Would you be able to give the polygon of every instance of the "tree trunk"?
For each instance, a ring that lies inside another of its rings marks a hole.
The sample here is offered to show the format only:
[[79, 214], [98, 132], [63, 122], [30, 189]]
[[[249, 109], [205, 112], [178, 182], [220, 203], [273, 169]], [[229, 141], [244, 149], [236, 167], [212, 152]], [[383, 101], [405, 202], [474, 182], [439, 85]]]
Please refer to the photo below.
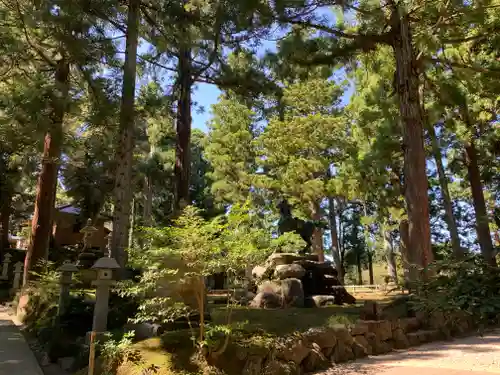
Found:
[[464, 252], [461, 247], [456, 221], [454, 216], [452, 203], [448, 185], [448, 179], [446, 175], [442, 160], [441, 148], [435, 132], [434, 125], [427, 123], [428, 130], [432, 146], [433, 157], [434, 157], [436, 164], [440, 186], [443, 198], [443, 203], [445, 210], [445, 217], [451, 240], [454, 257], [460, 259], [464, 257]]
[[55, 204], [59, 163], [63, 138], [63, 125], [64, 117], [66, 112], [69, 88], [69, 78], [70, 68], [68, 63], [65, 59], [61, 59], [57, 64], [55, 75], [55, 86], [56, 88], [51, 101], [52, 111], [50, 118], [51, 124], [45, 135], [41, 169], [38, 179], [36, 193], [34, 212], [32, 220], [32, 229], [31, 240], [26, 254], [24, 267], [23, 282], [23, 286], [30, 280], [30, 272], [37, 268], [38, 261], [48, 258], [48, 251], [49, 243], [52, 233], [54, 204]]
[[9, 247], [8, 235], [9, 231], [9, 221], [7, 217], [10, 216], [10, 211], [11, 199], [10, 188], [11, 182], [9, 181], [8, 170], [8, 165], [7, 165], [10, 155], [5, 152], [1, 152], [0, 155], [0, 261], [4, 262], [3, 261], [3, 257], [6, 251]]
[[409, 250], [416, 256], [412, 257], [420, 268], [428, 266], [433, 260], [431, 245], [428, 192], [428, 183], [426, 171], [426, 159], [423, 136], [423, 124], [419, 99], [419, 74], [416, 64], [412, 43], [412, 38], [410, 27], [409, 16], [403, 13], [398, 5], [391, 1], [392, 7], [392, 14], [391, 21], [394, 34], [393, 46], [396, 62], [396, 78], [395, 83], [398, 94], [400, 114], [403, 127], [404, 168], [404, 188], [409, 227], [408, 240]]
[[6, 252], [10, 247], [9, 237], [10, 225], [10, 216], [11, 210], [12, 196], [9, 191], [2, 191], [0, 195], [0, 257], [0, 261], [4, 262], [3, 261], [3, 257]]
[[[324, 258], [323, 237], [323, 230], [319, 228], [315, 228], [313, 233], [312, 242], [312, 249], [313, 253], [318, 255], [319, 262], [324, 262]], [[314, 204], [312, 210], [312, 218], [315, 222], [321, 220], [321, 215], [320, 208], [318, 204]]]
[[330, 229], [332, 254], [336, 269], [338, 273], [338, 278], [340, 282], [344, 283], [344, 272], [343, 265], [340, 248], [339, 247], [339, 240], [337, 231], [337, 227], [335, 210], [335, 206], [333, 197], [328, 197], [329, 209], [328, 216]]
[[[345, 254], [344, 232], [344, 230], [342, 220], [342, 215], [343, 211], [339, 211], [338, 210], [339, 215], [338, 228], [338, 242], [340, 257], [341, 262], [340, 262], [342, 269], [342, 273], [345, 277], [346, 272], [344, 264]], [[341, 210], [343, 210], [344, 206], [342, 206], [340, 201], [337, 198], [336, 201], [337, 207], [341, 208]]]
[[149, 175], [145, 177], [144, 185], [145, 184], [144, 198], [143, 217], [143, 223], [145, 227], [151, 227], [153, 222], [152, 218], [153, 188], [153, 184], [152, 177]]
[[476, 227], [478, 239], [483, 257], [488, 264], [492, 266], [496, 266], [496, 261], [493, 249], [493, 244], [489, 228], [489, 222], [486, 207], [478, 161], [476, 148], [473, 140], [465, 144], [465, 154], [469, 180], [472, 194], [473, 202], [476, 218]]
[[358, 282], [357, 280], [358, 285], [362, 285], [363, 283], [362, 270], [361, 255], [358, 250], [358, 252], [356, 254], [356, 262], [357, 266]]
[[136, 65], [138, 38], [138, 31], [140, 12], [140, 0], [129, 0], [125, 57], [123, 72], [122, 97], [120, 112], [119, 137], [116, 156], [117, 165], [114, 192], [114, 198], [113, 227], [111, 245], [111, 254], [122, 268], [126, 265], [127, 260], [126, 249], [128, 242], [132, 196], [131, 179], [134, 144], [135, 108]]
[[174, 172], [175, 174], [175, 212], [181, 210], [187, 205], [191, 203], [189, 195], [190, 163], [191, 119], [191, 92], [193, 84], [191, 70], [191, 49], [186, 47], [182, 47], [179, 52], [178, 82], [180, 91], [177, 106], [176, 137], [176, 156]]
[[409, 225], [407, 220], [402, 220], [400, 223], [400, 250], [404, 272], [404, 280], [407, 287], [411, 282], [415, 280], [415, 272], [411, 271], [415, 268], [412, 267], [411, 251], [410, 253], [408, 246], [409, 246], [408, 240], [409, 242]]
[[368, 261], [369, 280], [369, 284], [372, 285], [376, 284], [375, 283], [374, 280], [373, 261], [373, 255], [371, 249], [368, 249], [367, 253]]
[[384, 240], [384, 244], [386, 257], [387, 265], [388, 276], [390, 277], [391, 281], [397, 284], [398, 283], [398, 279], [396, 262], [395, 255], [391, 238], [391, 234], [389, 230], [384, 230], [383, 232]]
[[134, 232], [136, 220], [136, 210], [135, 199], [132, 199], [131, 210], [130, 219], [130, 223], [128, 239], [128, 248], [132, 248], [133, 247], [134, 239]]

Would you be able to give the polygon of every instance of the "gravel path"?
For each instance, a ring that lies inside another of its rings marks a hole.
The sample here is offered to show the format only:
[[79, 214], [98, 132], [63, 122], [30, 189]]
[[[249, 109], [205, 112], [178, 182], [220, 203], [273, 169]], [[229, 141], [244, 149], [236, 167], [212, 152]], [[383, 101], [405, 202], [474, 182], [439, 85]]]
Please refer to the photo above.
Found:
[[427, 344], [407, 351], [395, 352], [387, 355], [372, 357], [347, 364], [337, 365], [329, 370], [317, 373], [316, 375], [355, 375], [360, 374], [369, 375], [464, 375], [473, 373], [473, 375], [500, 373], [500, 330], [487, 333], [482, 337], [472, 337], [457, 339], [452, 341]]

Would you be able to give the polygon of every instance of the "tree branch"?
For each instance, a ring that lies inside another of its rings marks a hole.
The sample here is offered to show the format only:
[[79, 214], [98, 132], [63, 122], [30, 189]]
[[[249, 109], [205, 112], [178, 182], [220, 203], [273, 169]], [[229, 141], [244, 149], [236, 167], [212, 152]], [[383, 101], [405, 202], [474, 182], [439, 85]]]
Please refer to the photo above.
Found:
[[193, 70], [192, 76], [194, 81], [207, 70], [214, 62], [218, 54], [219, 47], [221, 40], [222, 25], [220, 12], [222, 8], [221, 6], [218, 6], [216, 13], [216, 23], [215, 27], [216, 31], [214, 37], [214, 46], [212, 51], [208, 59], [208, 62], [202, 67], [196, 70]]
[[24, 34], [26, 40], [30, 47], [34, 49], [35, 51], [42, 59], [44, 61], [48, 64], [53, 67], [56, 67], [57, 64], [44, 53], [42, 49], [38, 47], [35, 43], [31, 41], [24, 19], [22, 11], [19, 2], [16, 0], [16, 6], [18, 14]]
[[496, 75], [500, 75], [500, 68], [484, 68], [480, 66], [474, 65], [469, 65], [450, 61], [437, 58], [429, 57], [421, 57], [425, 60], [435, 63], [441, 64], [450, 67], [448, 68], [456, 67], [454, 68], [468, 69], [476, 72], [481, 73]]
[[323, 31], [341, 38], [349, 39], [354, 40], [358, 40], [361, 38], [372, 38], [376, 39], [381, 37], [381, 34], [356, 34], [346, 33], [339, 29], [330, 27], [330, 26], [314, 23], [309, 20], [296, 20], [283, 18], [279, 21], [294, 25], [301, 26], [308, 28], [312, 28], [321, 31]]

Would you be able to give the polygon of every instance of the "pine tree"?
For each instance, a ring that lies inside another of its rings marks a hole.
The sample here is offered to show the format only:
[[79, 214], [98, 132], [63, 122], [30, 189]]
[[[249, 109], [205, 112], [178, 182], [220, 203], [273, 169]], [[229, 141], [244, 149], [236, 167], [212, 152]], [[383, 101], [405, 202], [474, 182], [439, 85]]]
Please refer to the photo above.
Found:
[[214, 170], [209, 174], [212, 181], [211, 190], [217, 200], [225, 204], [244, 203], [250, 198], [254, 185], [253, 176], [257, 172], [256, 155], [257, 157], [254, 141], [257, 134], [254, 113], [246, 105], [241, 103], [233, 95], [229, 94], [213, 106], [213, 117], [209, 124], [209, 133], [205, 145], [205, 156]]
[[[397, 94], [400, 118], [402, 122], [404, 161], [404, 192], [409, 223], [409, 247], [415, 254], [420, 266], [425, 267], [432, 261], [429, 215], [429, 204], [427, 190], [426, 155], [424, 148], [424, 127], [419, 96], [420, 75], [425, 67], [424, 61], [432, 60], [432, 53], [437, 50], [444, 44], [459, 44], [468, 41], [467, 29], [463, 25], [469, 20], [482, 19], [487, 8], [484, 4], [438, 2], [422, 4], [418, 3], [404, 3], [389, 0], [381, 3], [366, 1], [360, 3], [344, 2], [339, 6], [336, 2], [321, 3], [322, 6], [338, 6], [344, 12], [352, 12], [356, 18], [356, 24], [353, 28], [341, 21], [334, 25], [331, 17], [320, 16], [314, 10], [319, 5], [315, 2], [308, 2], [299, 7], [280, 2], [276, 4], [278, 19], [283, 23], [318, 31], [321, 35], [305, 40], [298, 40], [294, 60], [307, 65], [334, 65], [342, 60], [347, 60], [360, 52], [374, 51], [380, 45], [388, 46], [392, 49], [395, 64], [394, 89]], [[452, 13], [454, 17], [446, 17]]]
[[[312, 78], [306, 81], [296, 83], [285, 88], [283, 95], [283, 118], [273, 118], [256, 141], [259, 146], [259, 163], [266, 172], [259, 180], [261, 185], [287, 199], [299, 209], [298, 213], [307, 218], [319, 222], [322, 218], [321, 203], [328, 195], [328, 178], [331, 165], [342, 158], [341, 151], [345, 146], [344, 137], [346, 128], [336, 106], [340, 91], [335, 83], [319, 78]], [[313, 236], [313, 249], [322, 259], [323, 255], [323, 232], [317, 228]]]
[[[44, 130], [43, 150], [33, 217], [31, 242], [25, 259], [24, 284], [28, 280], [30, 272], [39, 260], [47, 257], [52, 225], [52, 216], [56, 195], [57, 180], [64, 137], [64, 126], [67, 120], [81, 95], [82, 88], [70, 81], [70, 77], [76, 76], [80, 79], [90, 82], [92, 67], [112, 48], [112, 44], [108, 38], [103, 38], [98, 20], [83, 12], [80, 4], [57, 1], [45, 1], [33, 3], [15, 0], [2, 3], [5, 21], [10, 24], [16, 37], [10, 40], [4, 58], [19, 62], [22, 69], [14, 69], [14, 74], [23, 78], [23, 82], [30, 84], [37, 90], [38, 104], [30, 109], [39, 113], [26, 115], [37, 119]], [[74, 16], [81, 13], [81, 17]]]

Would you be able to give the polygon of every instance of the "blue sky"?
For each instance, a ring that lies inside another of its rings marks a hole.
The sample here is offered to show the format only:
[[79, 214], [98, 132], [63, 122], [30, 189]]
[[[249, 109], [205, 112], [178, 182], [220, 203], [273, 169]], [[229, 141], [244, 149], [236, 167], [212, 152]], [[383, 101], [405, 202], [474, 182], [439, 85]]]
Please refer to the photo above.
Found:
[[[210, 120], [211, 106], [216, 103], [221, 92], [216, 86], [207, 84], [197, 84], [196, 89], [193, 93], [193, 101], [199, 103], [197, 104], [205, 109], [201, 113], [194, 108], [193, 107], [192, 116], [193, 121], [192, 123], [193, 127], [207, 132], [206, 122]], [[284, 34], [283, 30], [277, 28], [273, 34], [272, 32], [268, 39], [261, 40], [261, 45], [256, 54], [260, 57], [264, 56], [267, 51], [276, 51], [276, 40]], [[331, 7], [324, 7], [317, 10], [317, 15], [327, 17], [333, 21], [335, 19], [335, 15]], [[353, 92], [352, 84], [346, 91], [342, 98], [342, 105], [345, 105], [349, 100]], [[345, 76], [343, 72], [337, 73], [336, 74], [336, 79], [342, 80]], [[345, 15], [345, 22], [350, 22], [350, 15]]]
[[210, 119], [211, 105], [215, 104], [218, 100], [218, 96], [220, 95], [221, 91], [214, 85], [202, 83], [203, 84], [197, 84], [195, 89], [193, 93], [193, 100], [198, 103], [198, 105], [203, 107], [204, 111], [201, 113], [194, 108], [192, 112], [192, 124], [194, 128], [200, 129], [206, 132], [207, 128], [206, 123]]
[[[196, 128], [206, 132], [207, 128], [206, 123], [210, 120], [211, 114], [211, 106], [216, 103], [221, 92], [215, 85], [212, 85], [203, 83], [201, 84], [197, 84], [193, 94], [193, 100], [198, 103], [198, 105], [204, 108], [203, 112], [198, 111], [193, 107], [192, 115], [193, 123], [192, 121], [193, 128]], [[351, 85], [346, 91], [342, 97], [342, 105], [347, 104], [353, 92], [353, 86]]]

